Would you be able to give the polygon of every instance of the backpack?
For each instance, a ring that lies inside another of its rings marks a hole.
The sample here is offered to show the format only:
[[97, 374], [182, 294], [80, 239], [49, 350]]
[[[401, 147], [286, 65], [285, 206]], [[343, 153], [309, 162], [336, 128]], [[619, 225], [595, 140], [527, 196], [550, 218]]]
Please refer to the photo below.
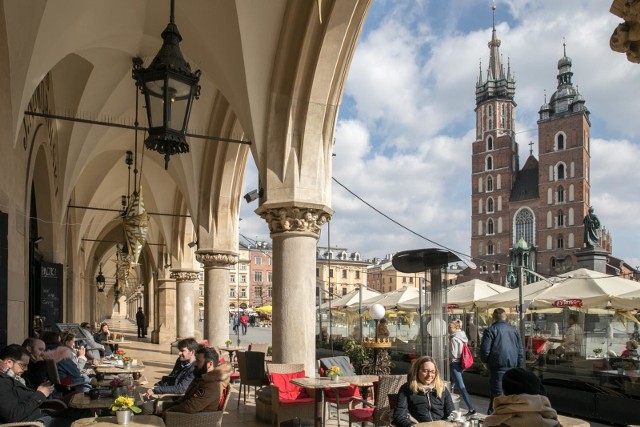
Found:
[[471, 367], [473, 365], [474, 361], [472, 354], [469, 348], [466, 343], [463, 343], [461, 355], [460, 360], [460, 365], [462, 369], [467, 369]]

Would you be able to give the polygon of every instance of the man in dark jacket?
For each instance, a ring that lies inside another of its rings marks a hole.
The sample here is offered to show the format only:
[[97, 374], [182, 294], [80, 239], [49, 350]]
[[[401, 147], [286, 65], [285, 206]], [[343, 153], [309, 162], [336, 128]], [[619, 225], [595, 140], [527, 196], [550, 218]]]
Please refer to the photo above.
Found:
[[195, 378], [183, 396], [172, 406], [164, 411], [171, 411], [188, 413], [209, 412], [214, 412], [222, 409], [220, 405], [223, 401], [225, 391], [229, 383], [233, 369], [230, 363], [226, 362], [218, 365], [218, 355], [216, 351], [207, 347], [202, 346], [197, 350], [196, 359]]
[[0, 358], [4, 366], [9, 368], [0, 373], [0, 423], [9, 423], [39, 420], [48, 426], [53, 423], [53, 419], [48, 415], [42, 412], [39, 407], [53, 391], [53, 385], [49, 383], [41, 384], [35, 391], [27, 387], [19, 380], [22, 373], [27, 369], [29, 362], [29, 353], [19, 345], [11, 344], [0, 351]]
[[165, 376], [151, 388], [147, 390], [145, 397], [145, 401], [142, 409], [145, 414], [151, 414], [155, 412], [155, 404], [157, 395], [162, 394], [184, 394], [194, 378], [195, 358], [195, 353], [199, 346], [196, 340], [192, 338], [187, 338], [179, 341], [177, 345], [179, 352], [179, 356], [170, 374]]
[[499, 308], [494, 310], [492, 317], [494, 323], [484, 331], [481, 344], [481, 352], [480, 356], [483, 363], [487, 365], [489, 371], [490, 391], [489, 415], [493, 412], [493, 399], [503, 394], [502, 385], [502, 379], [505, 372], [511, 368], [518, 367], [524, 367], [524, 353], [520, 336], [517, 330], [506, 322], [506, 314], [503, 308]]
[[46, 347], [44, 341], [34, 337], [26, 338], [22, 345], [22, 346], [28, 353], [30, 357], [28, 368], [29, 369], [20, 375], [26, 380], [26, 385], [35, 391], [40, 384], [48, 380], [46, 363], [43, 358], [43, 356]]
[[137, 330], [138, 338], [142, 338], [146, 337], [146, 332], [145, 327], [146, 319], [142, 307], [139, 307], [137, 312], [136, 314], [136, 318]]

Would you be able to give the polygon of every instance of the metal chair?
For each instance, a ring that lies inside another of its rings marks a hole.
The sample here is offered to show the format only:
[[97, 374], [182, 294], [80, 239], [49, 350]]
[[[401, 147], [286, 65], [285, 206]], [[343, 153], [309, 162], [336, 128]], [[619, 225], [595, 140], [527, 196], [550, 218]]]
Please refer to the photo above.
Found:
[[244, 403], [246, 404], [247, 387], [254, 387], [254, 396], [255, 398], [257, 388], [261, 388], [265, 385], [265, 365], [264, 363], [265, 353], [261, 352], [251, 351], [244, 352], [239, 350], [237, 354], [240, 376], [240, 382], [237, 407], [239, 408], [242, 393], [244, 389]]
[[[359, 422], [364, 424], [365, 422], [372, 423], [376, 426], [386, 425], [385, 421], [382, 420], [382, 416], [390, 410], [390, 405], [388, 395], [390, 394], [397, 393], [401, 385], [407, 381], [407, 375], [380, 375], [377, 388], [374, 383], [375, 393], [375, 404], [371, 404], [370, 402], [355, 398], [350, 402], [349, 417], [349, 426], [351, 427], [352, 422]], [[363, 408], [355, 408], [359, 404], [363, 404]]]
[[28, 421], [26, 422], [20, 422], [8, 423], [0, 424], [0, 427], [19, 427], [23, 426], [28, 427], [45, 427], [43, 423], [38, 421]]

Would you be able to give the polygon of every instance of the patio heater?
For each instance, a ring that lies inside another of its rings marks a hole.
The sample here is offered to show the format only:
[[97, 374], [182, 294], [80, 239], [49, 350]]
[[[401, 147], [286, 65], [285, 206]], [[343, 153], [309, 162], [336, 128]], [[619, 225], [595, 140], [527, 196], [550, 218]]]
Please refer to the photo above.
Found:
[[430, 272], [431, 282], [430, 298], [431, 302], [431, 321], [427, 329], [431, 336], [430, 348], [427, 348], [427, 354], [431, 354], [437, 362], [440, 372], [445, 372], [445, 361], [447, 357], [447, 320], [446, 293], [446, 283], [442, 283], [442, 269], [451, 263], [460, 261], [475, 269], [474, 264], [460, 258], [452, 252], [443, 249], [433, 248], [424, 249], [403, 251], [396, 254], [392, 260], [393, 267], [398, 271], [406, 273]]

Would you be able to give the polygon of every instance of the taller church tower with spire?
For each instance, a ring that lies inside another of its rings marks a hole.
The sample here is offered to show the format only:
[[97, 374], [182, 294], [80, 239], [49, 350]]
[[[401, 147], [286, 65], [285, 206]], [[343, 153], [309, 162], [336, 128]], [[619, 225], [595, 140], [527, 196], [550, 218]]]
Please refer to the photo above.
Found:
[[509, 62], [505, 70], [500, 53], [501, 43], [496, 34], [494, 4], [492, 37], [488, 44], [490, 50], [488, 67], [484, 76], [481, 65], [476, 88], [476, 136], [472, 146], [472, 187], [471, 254], [479, 268], [469, 273], [473, 277], [499, 284], [506, 285], [512, 249], [527, 250], [530, 255], [530, 268], [544, 275], [552, 275], [578, 268], [574, 253], [584, 247], [582, 220], [588, 211], [590, 195], [589, 173], [590, 161], [589, 149], [590, 129], [589, 112], [582, 97], [572, 83], [571, 59], [565, 53], [558, 63], [557, 89], [547, 104], [546, 98], [539, 112], [538, 129], [538, 159], [534, 156], [532, 141], [524, 167], [520, 167], [515, 125], [515, 82]]

